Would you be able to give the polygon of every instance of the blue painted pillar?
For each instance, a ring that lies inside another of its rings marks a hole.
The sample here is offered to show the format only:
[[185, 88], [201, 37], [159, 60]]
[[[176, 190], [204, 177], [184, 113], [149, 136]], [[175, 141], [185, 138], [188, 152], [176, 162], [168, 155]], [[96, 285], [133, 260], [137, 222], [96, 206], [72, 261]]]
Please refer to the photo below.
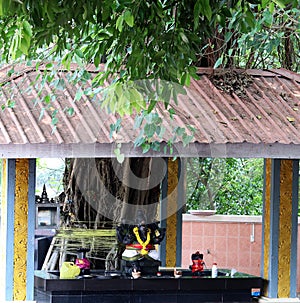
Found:
[[0, 301], [32, 301], [34, 298], [34, 241], [35, 219], [35, 159], [8, 159], [3, 161], [2, 194], [1, 217], [1, 231], [0, 262], [1, 266], [0, 285]]
[[297, 298], [296, 290], [297, 282], [297, 243], [298, 221], [298, 203], [299, 161], [287, 159], [265, 159], [265, 166], [264, 206], [263, 227], [262, 264], [261, 272], [262, 276], [268, 281], [268, 286], [265, 291], [265, 295], [270, 298]]

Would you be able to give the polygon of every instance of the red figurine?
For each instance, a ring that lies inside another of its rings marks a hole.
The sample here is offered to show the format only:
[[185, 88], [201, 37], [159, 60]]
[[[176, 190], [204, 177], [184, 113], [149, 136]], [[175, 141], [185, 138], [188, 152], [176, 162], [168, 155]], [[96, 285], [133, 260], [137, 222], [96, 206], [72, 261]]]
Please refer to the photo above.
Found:
[[192, 264], [191, 269], [193, 274], [199, 273], [203, 272], [205, 264], [205, 262], [203, 260], [203, 254], [200, 254], [198, 250], [196, 253], [192, 254], [191, 258], [192, 260]]

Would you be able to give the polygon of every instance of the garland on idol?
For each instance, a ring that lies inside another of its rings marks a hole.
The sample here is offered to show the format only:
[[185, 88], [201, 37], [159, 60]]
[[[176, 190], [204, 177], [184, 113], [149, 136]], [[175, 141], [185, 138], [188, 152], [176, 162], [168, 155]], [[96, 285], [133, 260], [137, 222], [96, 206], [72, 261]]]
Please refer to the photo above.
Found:
[[146, 248], [150, 241], [150, 235], [151, 231], [149, 228], [147, 232], [147, 237], [145, 241], [143, 242], [139, 234], [139, 232], [138, 227], [134, 227], [133, 231], [139, 244], [142, 246], [141, 254], [144, 255], [148, 254], [148, 250]]

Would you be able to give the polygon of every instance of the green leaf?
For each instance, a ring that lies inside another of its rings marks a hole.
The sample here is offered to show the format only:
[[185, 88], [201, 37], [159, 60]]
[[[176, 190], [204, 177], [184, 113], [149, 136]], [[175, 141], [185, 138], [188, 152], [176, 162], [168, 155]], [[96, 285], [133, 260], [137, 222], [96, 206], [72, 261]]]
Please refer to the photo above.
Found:
[[152, 142], [151, 146], [152, 150], [159, 152], [160, 150], [160, 143], [156, 141], [154, 142]]
[[251, 11], [249, 10], [247, 10], [246, 13], [246, 17], [245, 19], [248, 25], [252, 28], [254, 28], [256, 23], [255, 18], [255, 17]]
[[31, 38], [32, 36], [32, 30], [31, 26], [27, 20], [24, 20], [22, 26], [23, 24], [23, 34], [24, 34], [29, 37]]
[[180, 127], [177, 127], [175, 130], [175, 131], [178, 136], [182, 136], [185, 132], [185, 129]]
[[190, 86], [190, 84], [191, 78], [189, 73], [188, 72], [184, 72], [182, 76], [180, 82], [183, 86]]
[[65, 81], [63, 79], [59, 79], [57, 83], [56, 88], [60, 90], [64, 90], [66, 87]]
[[125, 11], [124, 15], [124, 19], [125, 21], [129, 27], [133, 27], [134, 25], [134, 17], [131, 12], [127, 10], [128, 11]]
[[13, 68], [11, 69], [7, 72], [7, 76], [10, 77], [15, 73], [14, 69]]
[[189, 43], [189, 41], [187, 37], [183, 31], [179, 31], [181, 32], [179, 34], [183, 42], [187, 44]]
[[8, 100], [7, 105], [8, 108], [14, 108], [15, 106], [15, 101], [11, 100]]
[[[196, 80], [199, 80], [200, 78], [198, 74], [197, 73], [197, 67], [195, 66], [189, 66], [188, 69], [189, 75], [190, 73], [190, 77]], [[185, 93], [186, 95], [186, 92]]]
[[39, 119], [39, 121], [43, 118], [45, 110], [45, 108], [42, 108], [40, 112]]
[[194, 30], [198, 29], [199, 23], [199, 18], [201, 7], [201, 0], [197, 0], [194, 7]]
[[201, 14], [206, 17], [209, 21], [211, 21], [212, 15], [212, 11], [209, 0], [197, 0], [197, 1], [194, 7], [194, 27], [195, 29], [198, 28], [199, 17]]
[[193, 136], [189, 136], [185, 134], [182, 136], [183, 144], [184, 148], [185, 147], [190, 143], [193, 138]]
[[121, 155], [117, 155], [117, 160], [121, 165], [123, 163], [125, 158], [124, 154], [119, 154]]
[[142, 123], [144, 118], [143, 115], [138, 115], [135, 117], [134, 124], [134, 129], [137, 129], [141, 127]]
[[123, 27], [123, 23], [124, 19], [123, 15], [120, 15], [117, 20], [116, 23], [116, 29], [120, 32], [122, 32]]
[[173, 98], [176, 105], [178, 105], [178, 96], [179, 94], [186, 95], [187, 93], [184, 87], [185, 86], [180, 85], [176, 83], [174, 83], [173, 88], [173, 92], [172, 90], [173, 96]]
[[155, 133], [156, 129], [156, 125], [151, 123], [152, 124], [146, 124], [144, 128], [144, 132], [145, 134], [148, 138], [152, 138]]
[[99, 65], [101, 60], [100, 56], [96, 56], [95, 58], [94, 56], [94, 64], [97, 68]]
[[262, 0], [261, 3], [263, 9], [266, 8], [267, 4], [271, 1], [269, 0]]
[[78, 89], [75, 95], [74, 101], [79, 101], [83, 95], [83, 92], [80, 88], [79, 91]]
[[54, 118], [53, 116], [51, 121], [52, 125], [56, 125], [58, 123], [58, 119], [55, 115]]
[[75, 112], [73, 107], [69, 107], [67, 110], [67, 112], [69, 116], [73, 116], [74, 112]]
[[68, 53], [63, 57], [62, 62], [63, 66], [68, 70], [70, 69], [72, 58], [72, 54], [70, 53]]
[[286, 6], [284, 1], [280, 0], [271, 0], [282, 9], [284, 9]]
[[116, 149], [114, 149], [114, 152], [116, 156], [118, 162], [122, 164], [125, 158], [124, 154], [121, 153], [120, 147], [121, 147], [119, 143]]
[[226, 32], [225, 35], [225, 41], [227, 44], [232, 37], [233, 35], [233, 32], [229, 31], [231, 32]]
[[50, 104], [51, 100], [51, 99], [50, 95], [46, 95], [44, 98], [44, 102], [47, 104]]
[[148, 105], [147, 112], [148, 114], [153, 110], [157, 103], [157, 101], [152, 99], [150, 101], [149, 107]]
[[145, 138], [142, 136], [142, 134], [143, 136], [142, 131], [139, 136], [134, 140], [134, 147], [138, 147], [145, 143]]
[[83, 52], [79, 49], [75, 49], [75, 54], [80, 58], [84, 58], [84, 56]]
[[145, 153], [146, 153], [150, 150], [151, 146], [149, 143], [145, 143], [141, 145], [142, 149], [142, 152]]
[[164, 103], [167, 105], [170, 103], [171, 94], [172, 90], [172, 87], [166, 83], [162, 83], [163, 87], [162, 90], [161, 97]]
[[212, 17], [212, 12], [210, 4], [210, 0], [206, 0], [202, 1], [203, 10], [204, 14], [207, 18], [210, 21]]
[[136, 102], [137, 105], [139, 105], [139, 107], [145, 109], [146, 105], [146, 103], [144, 99], [143, 98], [143, 97], [138, 90], [134, 88], [130, 88], [129, 91], [129, 96], [130, 102]]
[[217, 68], [222, 64], [223, 60], [223, 56], [222, 56], [218, 58], [214, 66], [214, 69]]
[[265, 23], [269, 26], [271, 26], [273, 23], [273, 14], [271, 14], [269, 10], [265, 10], [263, 14], [264, 18], [265, 19], [263, 19]]
[[176, 113], [174, 109], [172, 108], [171, 108], [167, 111], [169, 111], [170, 117], [172, 120], [173, 118], [173, 117]]
[[156, 128], [155, 133], [159, 136], [160, 136], [162, 128], [159, 124]]
[[29, 44], [26, 39], [22, 38], [21, 40], [18, 48], [23, 54], [28, 55], [28, 50], [30, 45]]

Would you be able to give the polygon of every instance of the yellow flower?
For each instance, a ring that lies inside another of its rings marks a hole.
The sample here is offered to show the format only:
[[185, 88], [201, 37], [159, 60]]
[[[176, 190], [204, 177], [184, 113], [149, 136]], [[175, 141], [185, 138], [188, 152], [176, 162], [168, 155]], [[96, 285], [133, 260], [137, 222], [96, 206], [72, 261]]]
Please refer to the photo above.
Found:
[[148, 250], [146, 248], [150, 241], [150, 235], [151, 231], [149, 228], [147, 232], [147, 237], [145, 242], [143, 242], [139, 234], [139, 232], [138, 227], [134, 227], [133, 231], [139, 244], [143, 247], [141, 251], [141, 254], [144, 255], [148, 254]]

